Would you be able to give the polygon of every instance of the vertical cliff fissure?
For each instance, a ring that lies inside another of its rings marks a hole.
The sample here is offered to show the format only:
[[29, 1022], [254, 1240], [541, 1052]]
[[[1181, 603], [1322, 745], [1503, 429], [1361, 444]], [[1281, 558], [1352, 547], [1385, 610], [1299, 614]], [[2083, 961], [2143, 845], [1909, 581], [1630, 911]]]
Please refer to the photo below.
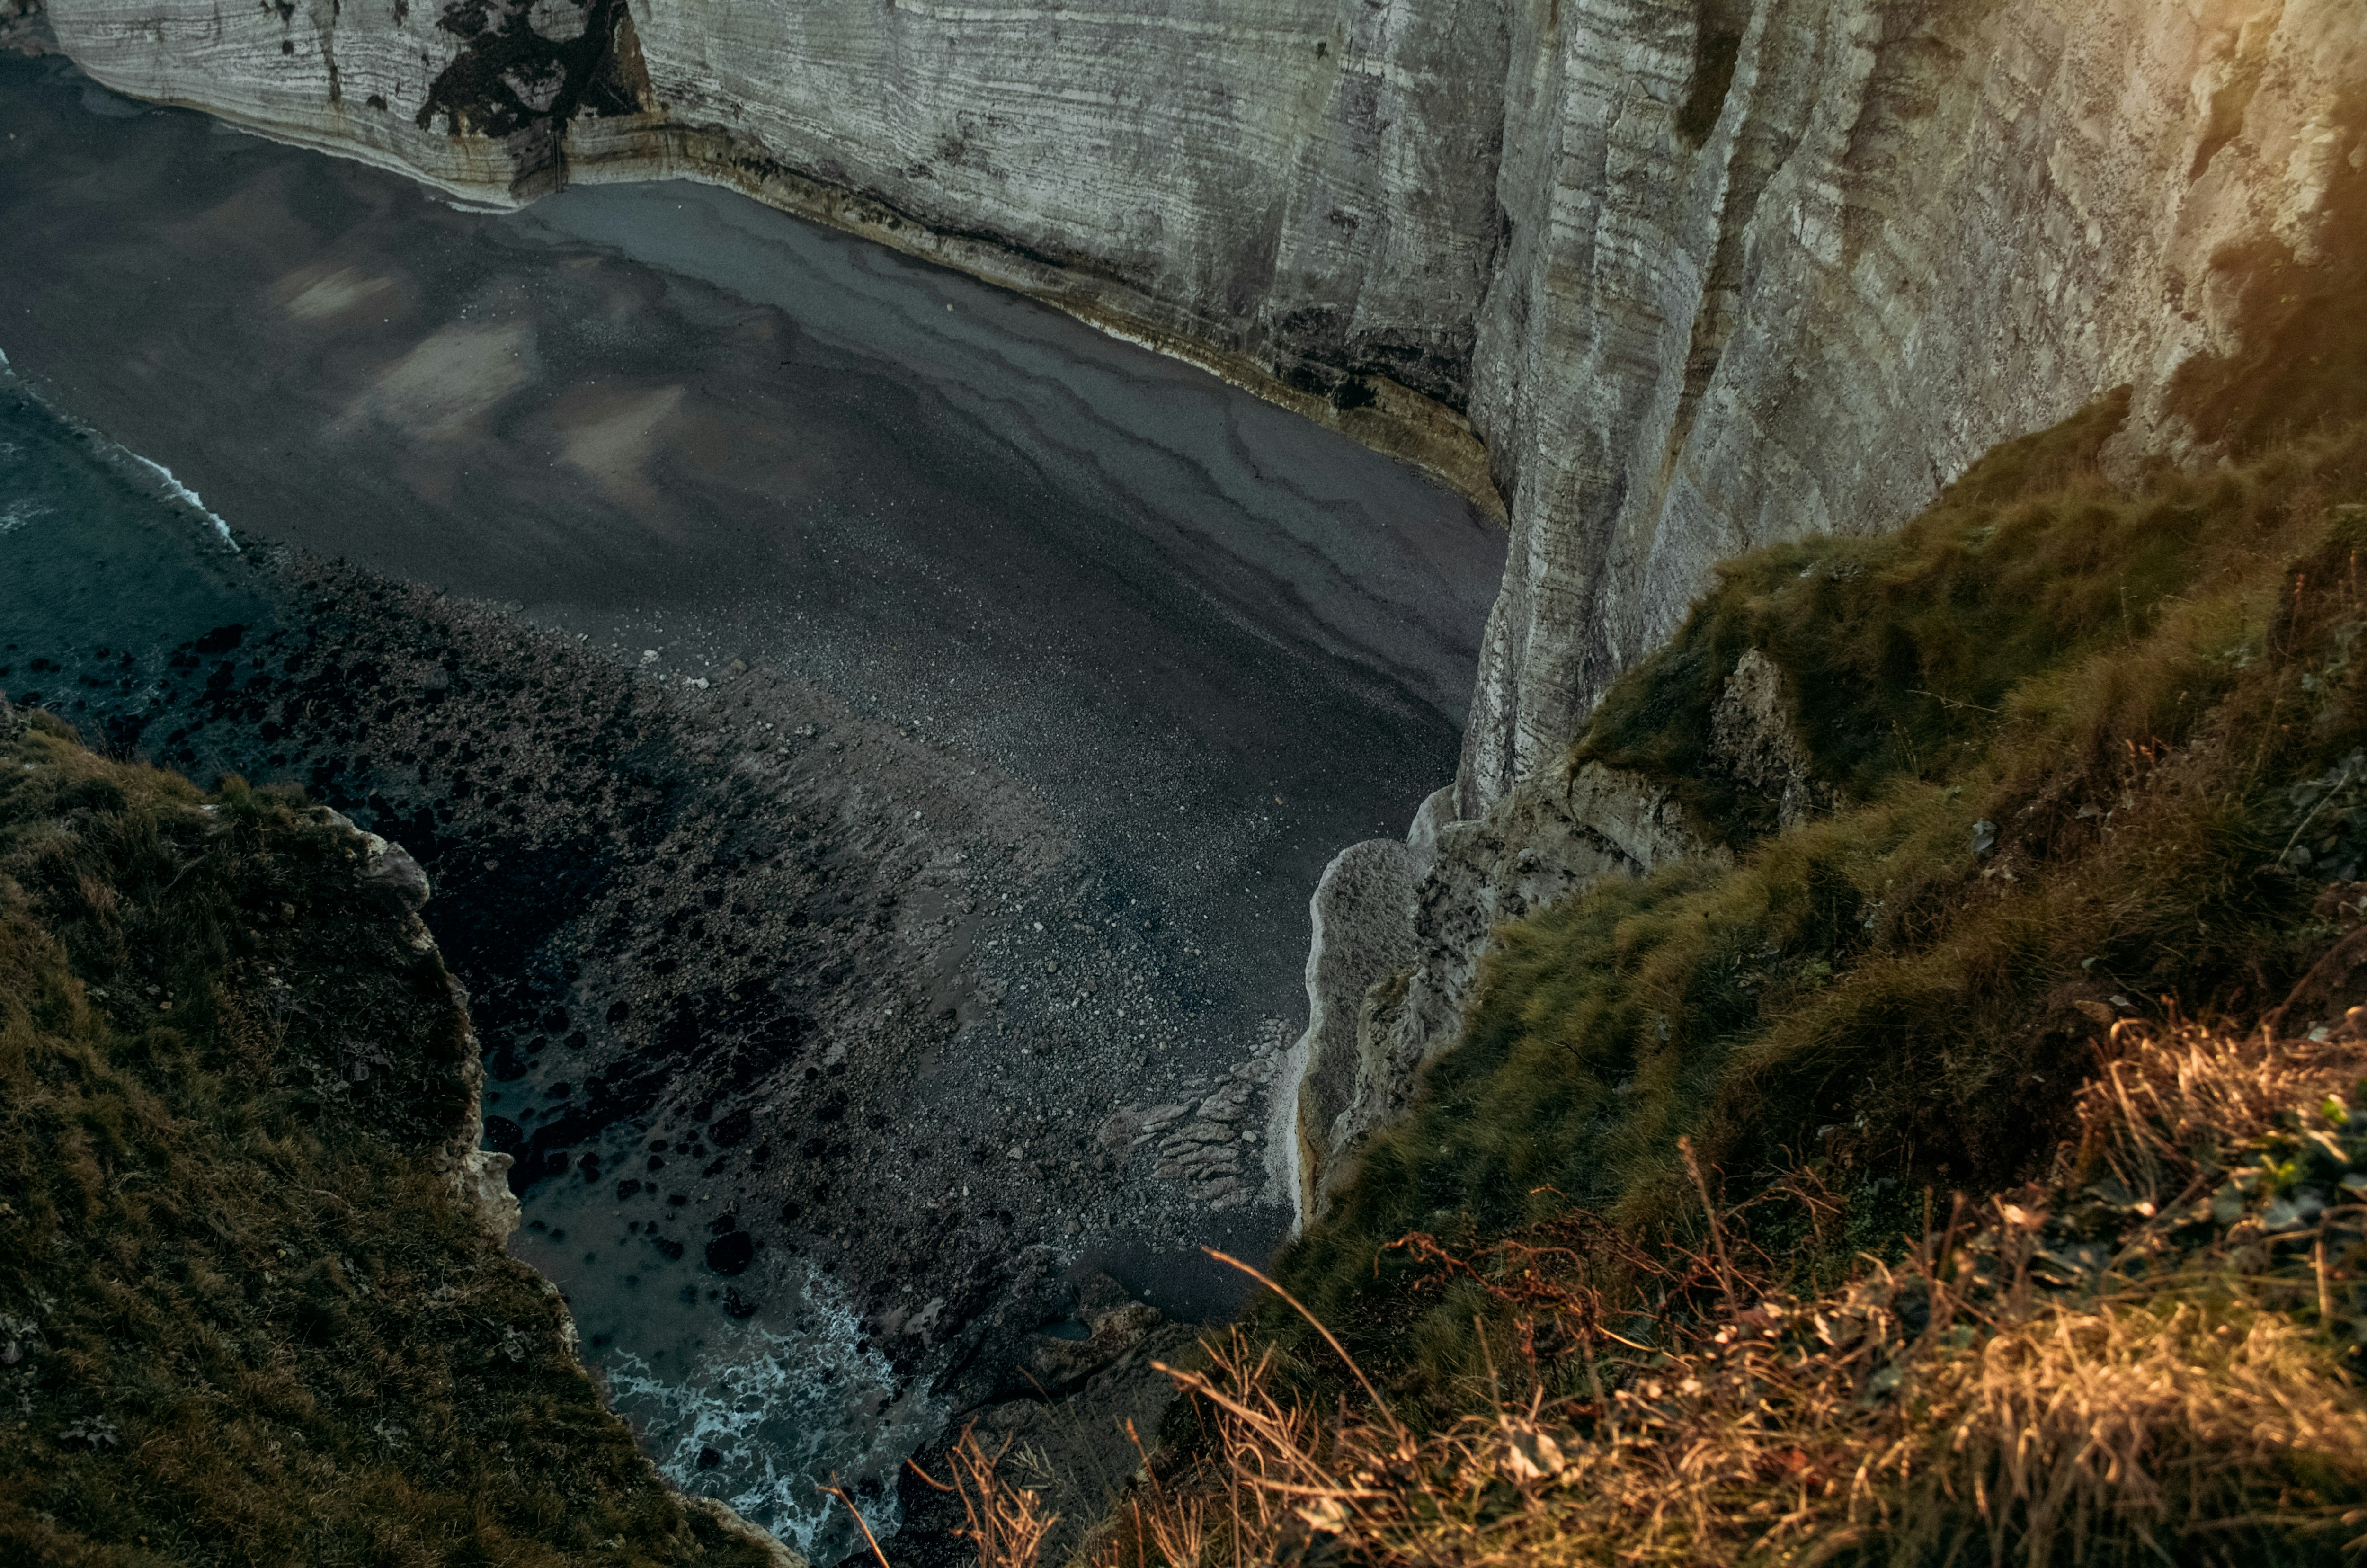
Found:
[[1568, 34], [1557, 80], [1528, 95], [1529, 135], [1551, 127], [1557, 146], [1535, 249], [1514, 256], [1492, 297], [1481, 344], [1493, 376], [1482, 383], [1479, 424], [1496, 449], [1519, 454], [1508, 482], [1513, 499], [1513, 551], [1482, 666], [1494, 687], [1477, 701], [1463, 768], [1463, 811], [1473, 815], [1573, 734], [1593, 693], [1634, 654], [1604, 606], [1645, 551], [1674, 461], [1732, 325], [1756, 199], [1786, 153], [1786, 127], [1752, 93], [1770, 16], [1762, 7], [1738, 40], [1718, 123], [1693, 144], [1680, 122], [1720, 68], [1714, 36], [1727, 21], [1721, 8], [1663, 4], [1596, 6]]

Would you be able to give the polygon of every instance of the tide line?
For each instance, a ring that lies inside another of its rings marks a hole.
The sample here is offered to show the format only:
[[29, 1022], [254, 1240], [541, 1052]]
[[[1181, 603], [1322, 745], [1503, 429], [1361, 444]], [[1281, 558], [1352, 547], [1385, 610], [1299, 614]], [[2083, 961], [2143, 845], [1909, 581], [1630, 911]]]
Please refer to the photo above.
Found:
[[234, 551], [238, 548], [225, 521], [205, 506], [199, 494], [180, 481], [164, 465], [141, 454], [123, 449], [128, 456], [152, 472], [167, 494], [197, 512], [210, 521], [223, 541]]
[[[129, 449], [61, 410], [17, 374], [4, 349], [0, 351], [0, 380], [13, 383], [20, 392], [49, 409], [64, 423], [100, 445], [101, 449], [135, 462], [150, 472], [165, 496], [188, 507], [210, 523], [221, 540], [236, 552], [239, 549], [225, 520], [206, 506], [201, 497], [164, 465]], [[10, 517], [18, 525], [30, 518], [17, 518], [13, 512]]]

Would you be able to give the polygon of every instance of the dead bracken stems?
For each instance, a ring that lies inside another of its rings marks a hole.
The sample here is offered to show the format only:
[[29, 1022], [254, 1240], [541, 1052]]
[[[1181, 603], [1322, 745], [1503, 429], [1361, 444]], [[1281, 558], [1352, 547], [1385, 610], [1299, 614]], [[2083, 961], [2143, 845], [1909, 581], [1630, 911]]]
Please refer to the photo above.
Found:
[[828, 1494], [835, 1496], [846, 1508], [855, 1520], [866, 1543], [882, 1568], [891, 1568], [879, 1544], [861, 1513], [846, 1492], [838, 1483], [834, 1472], [831, 1483], [821, 1489]]
[[[1765, 1183], [1758, 1198], [1723, 1209], [1694, 1150], [1682, 1147], [1709, 1221], [1702, 1253], [1647, 1249], [1574, 1210], [1461, 1256], [1425, 1233], [1402, 1240], [1404, 1254], [1522, 1324], [1524, 1365], [1497, 1364], [1482, 1314], [1476, 1371], [1420, 1432], [1388, 1406], [1338, 1336], [1284, 1290], [1367, 1397], [1326, 1412], [1295, 1388], [1279, 1349], [1234, 1328], [1203, 1342], [1204, 1368], [1163, 1368], [1195, 1406], [1199, 1442], [1151, 1456], [1091, 1568], [1248, 1568], [1322, 1561], [1389, 1568], [1760, 1568], [1951, 1562], [2040, 1568], [2335, 1561], [2366, 1545], [2367, 1403], [2326, 1328], [2367, 1319], [2367, 1213], [2342, 1195], [2367, 1186], [2367, 1122], [2342, 1099], [2367, 1070], [2367, 1028], [2347, 1027], [2319, 1042], [2226, 1036], [2183, 1025], [2121, 1030], [2106, 1072], [2076, 1102], [2083, 1155], [2064, 1182], [1930, 1215], [1918, 1244], [1829, 1289], [1790, 1294], [1779, 1259], [1782, 1236], [1848, 1223], [1847, 1199], [1809, 1171]], [[952, 1464], [982, 1568], [1032, 1568], [1049, 1525], [966, 1432]]]
[[1375, 1406], [1393, 1426], [1399, 1426], [1396, 1417], [1371, 1381], [1330, 1330], [1293, 1295], [1256, 1268], [1217, 1249], [1204, 1248], [1208, 1256], [1248, 1275], [1273, 1291], [1308, 1322], [1340, 1357], [1372, 1400]]
[[975, 1427], [966, 1427], [946, 1458], [950, 1483], [940, 1483], [915, 1464], [911, 1467], [923, 1481], [940, 1491], [956, 1493], [965, 1511], [965, 1524], [955, 1531], [976, 1546], [980, 1568], [1036, 1568], [1044, 1539], [1059, 1521], [1059, 1516], [1043, 1512], [1037, 1492], [1001, 1483], [996, 1472], [997, 1456], [989, 1456], [976, 1438]]
[[1716, 1261], [1721, 1290], [1729, 1316], [1736, 1309], [1732, 1263], [1727, 1256], [1716, 1206], [1689, 1136], [1680, 1135], [1678, 1147], [1684, 1165], [1692, 1177], [1704, 1204], [1713, 1256]]
[[[1644, 1255], [1570, 1213], [1462, 1256], [1421, 1233], [1398, 1244], [1444, 1279], [1471, 1281], [1526, 1335], [1527, 1382], [1475, 1377], [1468, 1398], [1481, 1412], [1420, 1436], [1377, 1401], [1323, 1416], [1286, 1387], [1275, 1352], [1234, 1333], [1206, 1344], [1206, 1368], [1172, 1373], [1201, 1409], [1206, 1442], [1131, 1504], [1131, 1543], [1103, 1568], [1236, 1568], [1321, 1556], [1398, 1568], [1512, 1568], [1593, 1562], [1663, 1568], [1954, 1560], [2029, 1566], [2339, 1556], [2367, 1503], [2367, 1401], [2338, 1367], [2339, 1351], [2305, 1321], [2362, 1314], [2351, 1283], [2361, 1258], [2327, 1239], [2346, 1208], [2295, 1229], [2294, 1155], [2233, 1153], [2253, 1217], [2212, 1221], [2204, 1150], [2280, 1133], [2367, 1172], [2367, 1131], [2342, 1131], [2339, 1098], [2367, 1066], [2361, 1045], [2226, 1037], [2185, 1025], [2158, 1034], [2124, 1029], [2110, 1069], [2077, 1103], [2085, 1154], [2069, 1187], [1949, 1204], [1897, 1263], [1868, 1259], [1847, 1283], [1804, 1298], [1785, 1293], [1780, 1259], [1750, 1235], [1761, 1212], [1823, 1230], [1846, 1222], [1846, 1200], [1806, 1170], [1775, 1181], [1738, 1208], [1721, 1208], [1696, 1151], [1681, 1148], [1708, 1222], [1704, 1256]], [[2271, 1233], [2293, 1236], [2284, 1298], [2262, 1282]], [[1643, 1340], [1609, 1332], [1612, 1292]], [[1315, 1324], [1362, 1388], [1372, 1388], [1334, 1334]]]

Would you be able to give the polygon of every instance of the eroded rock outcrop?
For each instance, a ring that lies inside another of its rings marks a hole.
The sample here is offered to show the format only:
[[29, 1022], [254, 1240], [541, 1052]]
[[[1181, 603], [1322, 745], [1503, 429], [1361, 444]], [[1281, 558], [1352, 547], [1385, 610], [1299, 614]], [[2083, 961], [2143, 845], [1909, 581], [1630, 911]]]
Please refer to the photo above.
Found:
[[1708, 761], [1742, 787], [1772, 801], [1774, 825], [1787, 830], [1830, 805], [1829, 790], [1813, 776], [1810, 755], [1794, 722], [1780, 667], [1759, 649], [1751, 646], [1741, 653], [1710, 714]]
[[1282, 1082], [1296, 1088], [1276, 1096], [1268, 1126], [1269, 1173], [1300, 1214], [1308, 1211], [1309, 1196], [1331, 1163], [1335, 1129], [1345, 1117], [1353, 1124], [1367, 1074], [1358, 1053], [1360, 1012], [1367, 991], [1410, 968], [1416, 956], [1413, 925], [1417, 886], [1432, 857], [1417, 853], [1410, 841], [1367, 840], [1342, 851], [1327, 867], [1309, 903], [1312, 937], [1306, 971], [1309, 1025], [1284, 1059]]
[[1371, 1134], [1397, 1120], [1413, 1098], [1422, 1067], [1460, 1037], [1466, 1008], [1493, 931], [1614, 876], [1641, 876], [1679, 858], [1728, 855], [1702, 833], [1667, 789], [1630, 773], [1587, 763], [1549, 778], [1526, 779], [1474, 821], [1437, 823], [1438, 797], [1425, 806], [1406, 843], [1368, 841], [1335, 858], [1312, 903], [1317, 939], [1308, 968], [1311, 1026], [1291, 1053], [1298, 1092], [1278, 1096], [1273, 1141], [1301, 1225], [1319, 1217], [1353, 1170], [1355, 1153]]
[[[451, 1008], [447, 1024], [462, 1040], [459, 1068], [468, 1090], [458, 1124], [432, 1157], [432, 1163], [496, 1244], [504, 1244], [521, 1224], [521, 1206], [508, 1181], [514, 1156], [486, 1147], [482, 1091], [485, 1075], [481, 1047], [469, 1010], [467, 994], [457, 977], [444, 971], [444, 982]], [[398, 926], [403, 945], [421, 959], [442, 967], [440, 951], [420, 915], [433, 891], [425, 873], [409, 851], [376, 834], [361, 829], [341, 812], [324, 806], [307, 808], [319, 820], [350, 837], [357, 881], [365, 888], [391, 894], [390, 916]]]

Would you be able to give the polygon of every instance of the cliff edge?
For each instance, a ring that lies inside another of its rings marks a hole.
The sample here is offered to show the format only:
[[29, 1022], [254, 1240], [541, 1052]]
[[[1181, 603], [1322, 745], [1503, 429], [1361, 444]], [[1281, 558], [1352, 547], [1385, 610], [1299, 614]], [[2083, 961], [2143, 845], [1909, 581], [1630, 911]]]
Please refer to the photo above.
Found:
[[799, 1559], [720, 1506], [667, 1491], [577, 1359], [572, 1323], [556, 1290], [502, 1251], [518, 1212], [503, 1179], [509, 1160], [479, 1147], [481, 1065], [464, 997], [417, 916], [427, 881], [402, 850], [296, 798], [228, 782], [209, 796], [175, 775], [92, 756], [60, 721], [0, 704], [0, 1555], [12, 1562], [87, 1563], [373, 1560], [800, 1564]]

